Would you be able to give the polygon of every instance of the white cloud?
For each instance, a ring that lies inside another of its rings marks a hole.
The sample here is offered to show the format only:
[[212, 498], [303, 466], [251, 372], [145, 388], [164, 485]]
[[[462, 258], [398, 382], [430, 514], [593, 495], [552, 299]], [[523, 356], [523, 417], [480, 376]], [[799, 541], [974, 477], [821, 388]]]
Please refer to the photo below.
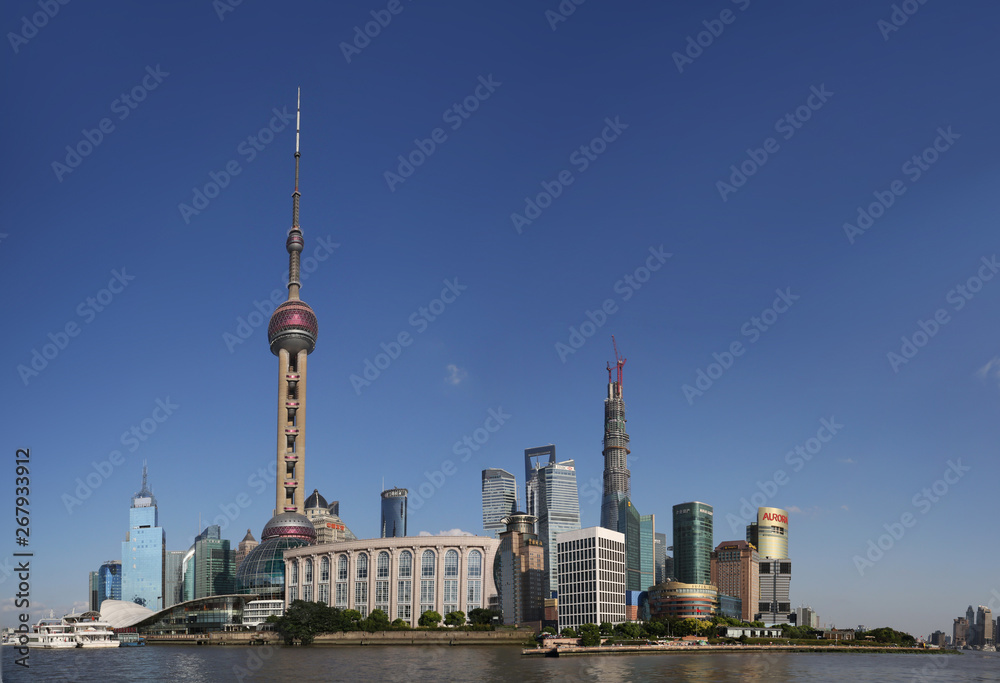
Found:
[[797, 506], [791, 506], [787, 508], [787, 511], [791, 513], [800, 513], [803, 511]]
[[842, 505], [841, 508], [842, 509], [845, 511], [849, 511], [849, 507], [845, 504], [846, 505]]
[[838, 459], [838, 463], [839, 462], [846, 464], [854, 464], [857, 462], [852, 458], [848, 458], [844, 459]]
[[476, 534], [464, 531], [458, 528], [455, 528], [450, 530], [444, 530], [440, 531], [436, 534], [432, 534], [427, 531], [420, 531], [418, 536], [428, 536], [426, 537], [435, 536], [473, 536]]
[[467, 376], [467, 372], [454, 364], [450, 364], [445, 367], [448, 373], [445, 379], [446, 382], [454, 386], [460, 384]]
[[976, 374], [983, 380], [991, 379], [1000, 384], [1000, 357], [995, 357], [987, 362], [984, 366], [977, 370]]

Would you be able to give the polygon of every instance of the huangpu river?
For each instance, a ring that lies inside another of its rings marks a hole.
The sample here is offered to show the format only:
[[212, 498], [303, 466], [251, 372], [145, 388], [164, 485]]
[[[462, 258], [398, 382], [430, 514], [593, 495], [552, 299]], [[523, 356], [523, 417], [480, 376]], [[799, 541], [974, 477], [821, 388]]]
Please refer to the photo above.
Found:
[[2, 682], [63, 683], [87, 682], [230, 683], [358, 681], [363, 683], [383, 681], [578, 681], [686, 681], [795, 683], [844, 682], [972, 683], [978, 681], [1000, 681], [1000, 654], [968, 652], [958, 655], [896, 654], [729, 653], [626, 655], [550, 658], [522, 658], [520, 648], [505, 646], [366, 646], [297, 648], [228, 646], [150, 645], [145, 647], [86, 651], [31, 650], [29, 670], [14, 665], [15, 649], [2, 647]]

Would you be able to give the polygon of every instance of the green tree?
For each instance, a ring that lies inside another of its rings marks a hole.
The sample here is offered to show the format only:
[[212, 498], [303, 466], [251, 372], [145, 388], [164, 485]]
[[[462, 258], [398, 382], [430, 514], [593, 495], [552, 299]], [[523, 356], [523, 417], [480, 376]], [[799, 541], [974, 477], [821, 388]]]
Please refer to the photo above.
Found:
[[573, 638], [577, 637], [577, 633], [574, 629], [567, 627], [562, 630], [561, 635], [564, 637]]
[[407, 622], [400, 618], [397, 618], [391, 622], [390, 626], [394, 629], [401, 630], [405, 630], [410, 628], [409, 622]]
[[427, 610], [419, 617], [418, 624], [421, 626], [434, 628], [438, 626], [442, 619], [442, 617], [438, 612], [431, 610]]
[[634, 640], [644, 638], [646, 635], [645, 631], [641, 625], [635, 622], [623, 622], [618, 624], [614, 628], [614, 632], [625, 638], [632, 639]]
[[466, 616], [464, 612], [460, 611], [454, 611], [449, 613], [445, 616], [444, 621], [447, 626], [456, 627], [465, 625], [466, 621]]
[[493, 616], [502, 617], [501, 613], [497, 611], [483, 608], [475, 608], [469, 612], [468, 616], [470, 623], [477, 625], [489, 625], [493, 623]]
[[351, 609], [340, 610], [338, 621], [339, 630], [348, 631], [359, 630], [361, 625], [362, 617], [359, 611]]
[[361, 624], [362, 630], [368, 632], [385, 631], [389, 624], [388, 617], [383, 610], [375, 608]]
[[273, 622], [277, 631], [287, 645], [293, 644], [297, 641], [303, 645], [310, 645], [317, 634], [323, 631], [328, 620], [326, 612], [328, 608], [324, 604], [294, 600], [282, 616]]
[[600, 624], [599, 628], [600, 634], [606, 636], [610, 636], [613, 632], [613, 625], [609, 622], [605, 621]]
[[555, 628], [551, 627], [546, 627], [540, 632], [544, 634], [556, 635], [557, 633]]
[[591, 647], [600, 645], [601, 641], [601, 637], [598, 626], [593, 624], [585, 624], [580, 627], [580, 645]]

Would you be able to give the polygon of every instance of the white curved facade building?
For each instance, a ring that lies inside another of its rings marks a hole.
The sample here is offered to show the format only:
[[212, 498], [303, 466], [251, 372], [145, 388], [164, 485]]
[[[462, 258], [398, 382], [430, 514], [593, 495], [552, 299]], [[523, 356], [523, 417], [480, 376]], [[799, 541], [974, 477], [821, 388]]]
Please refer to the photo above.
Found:
[[382, 609], [391, 620], [402, 619], [415, 627], [423, 611], [432, 610], [444, 615], [455, 610], [468, 614], [472, 609], [488, 607], [490, 597], [496, 594], [492, 568], [499, 541], [490, 537], [471, 536], [425, 536], [367, 539], [293, 548], [285, 551], [285, 606], [297, 599], [322, 602], [338, 608], [358, 610], [364, 617], [375, 609]]

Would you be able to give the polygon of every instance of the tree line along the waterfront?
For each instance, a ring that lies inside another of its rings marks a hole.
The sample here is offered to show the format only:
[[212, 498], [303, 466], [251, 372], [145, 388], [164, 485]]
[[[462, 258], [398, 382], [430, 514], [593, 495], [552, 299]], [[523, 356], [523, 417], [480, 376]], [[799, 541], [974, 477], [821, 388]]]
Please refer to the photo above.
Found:
[[[267, 619], [288, 646], [297, 642], [308, 646], [318, 634], [353, 631], [376, 632], [413, 630], [409, 623], [401, 619], [390, 621], [387, 614], [381, 609], [375, 609], [364, 618], [358, 610], [331, 607], [321, 602], [308, 602], [295, 599], [281, 617], [272, 616]], [[449, 628], [463, 630], [494, 630], [494, 617], [499, 618], [501, 613], [488, 609], [478, 608], [470, 611], [468, 615], [461, 611], [455, 611], [444, 615], [432, 610], [425, 611], [419, 618], [417, 630], [431, 630], [440, 628], [442, 622]]]

